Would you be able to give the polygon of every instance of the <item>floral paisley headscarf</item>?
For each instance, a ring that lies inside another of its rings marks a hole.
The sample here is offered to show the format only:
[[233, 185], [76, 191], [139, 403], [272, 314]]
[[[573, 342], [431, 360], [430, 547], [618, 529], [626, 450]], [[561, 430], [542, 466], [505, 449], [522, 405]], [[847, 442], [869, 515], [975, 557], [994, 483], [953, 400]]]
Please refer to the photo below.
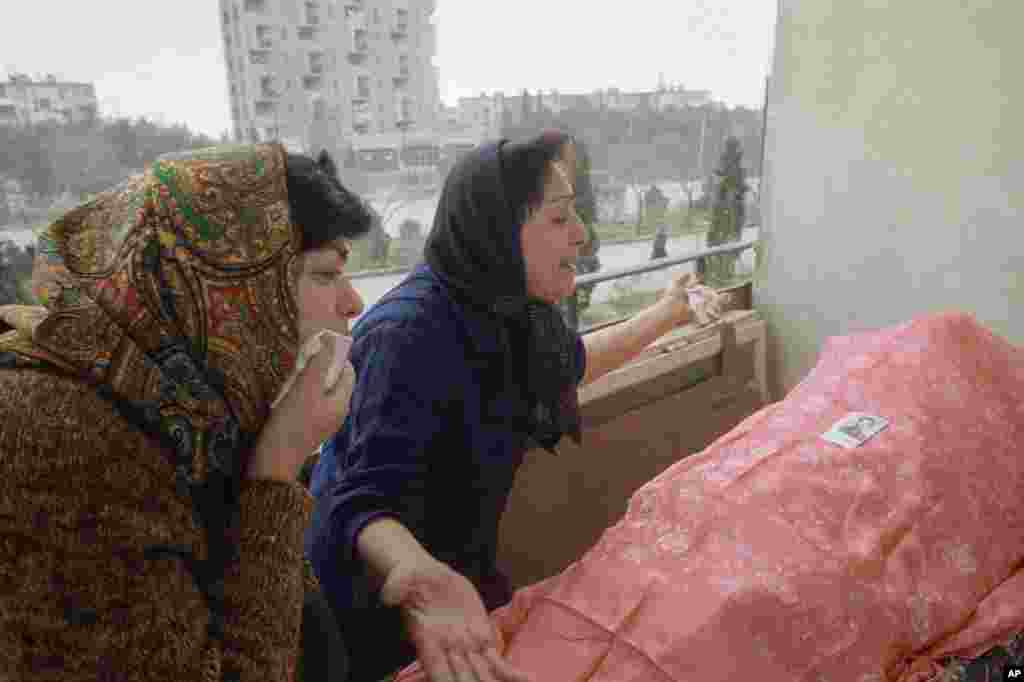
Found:
[[[207, 533], [210, 556], [192, 575], [212, 603], [214, 637], [219, 629], [216, 590], [235, 548], [229, 530], [250, 447], [269, 414], [269, 405], [293, 367], [299, 339], [295, 295], [301, 237], [289, 219], [285, 150], [278, 144], [218, 147], [160, 157], [150, 169], [64, 215], [39, 235], [34, 291], [42, 307], [0, 306], [0, 368], [39, 367], [65, 372], [91, 384], [138, 427], [163, 442], [174, 458], [178, 491], [190, 499]], [[175, 548], [152, 547], [153, 553], [176, 554]]]

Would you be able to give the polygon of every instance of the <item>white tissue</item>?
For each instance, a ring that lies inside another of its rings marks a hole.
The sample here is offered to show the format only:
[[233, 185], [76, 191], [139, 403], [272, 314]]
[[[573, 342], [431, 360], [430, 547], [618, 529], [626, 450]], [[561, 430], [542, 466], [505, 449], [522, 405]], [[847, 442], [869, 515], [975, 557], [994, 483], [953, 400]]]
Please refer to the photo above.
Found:
[[353, 340], [350, 336], [343, 335], [329, 330], [321, 330], [309, 338], [302, 346], [299, 351], [294, 370], [282, 388], [278, 396], [272, 404], [271, 409], [275, 409], [291, 389], [300, 374], [314, 357], [323, 350], [324, 345], [321, 340], [324, 335], [331, 335], [335, 340], [335, 356], [324, 377], [324, 394], [330, 394], [338, 382], [347, 363]]

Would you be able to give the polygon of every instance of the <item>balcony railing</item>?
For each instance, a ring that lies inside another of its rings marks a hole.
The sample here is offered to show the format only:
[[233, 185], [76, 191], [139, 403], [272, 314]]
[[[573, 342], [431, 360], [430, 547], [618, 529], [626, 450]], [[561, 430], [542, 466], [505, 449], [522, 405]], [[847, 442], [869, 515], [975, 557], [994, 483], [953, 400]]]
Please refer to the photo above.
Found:
[[365, 61], [369, 50], [369, 46], [365, 31], [356, 29], [353, 33], [353, 42], [349, 52], [349, 61], [355, 63]]
[[[759, 243], [757, 239], [743, 241], [730, 243], [697, 251], [686, 255], [673, 258], [663, 258], [640, 265], [583, 275], [576, 278], [576, 289], [567, 299], [567, 322], [575, 330], [580, 330], [579, 321], [578, 292], [581, 287], [652, 272], [696, 261], [697, 272], [702, 275], [706, 271], [706, 257], [723, 254], [738, 253], [754, 247]], [[607, 326], [620, 320], [615, 320], [581, 330], [583, 332], [592, 331], [599, 327]]]
[[249, 57], [250, 64], [255, 65], [269, 65], [271, 58], [271, 50], [254, 49], [250, 50]]
[[261, 118], [268, 117], [273, 117], [277, 111], [277, 107], [276, 102], [263, 99], [254, 101], [254, 115]]
[[273, 49], [275, 45], [274, 38], [276, 32], [271, 26], [265, 25], [260, 25], [256, 27], [256, 41], [260, 49]]
[[408, 37], [408, 24], [397, 24], [392, 27], [391, 32], [391, 37], [396, 40], [403, 39]]
[[351, 8], [347, 8], [345, 14], [345, 18], [349, 28], [354, 31], [366, 31], [367, 27], [366, 22], [366, 17], [364, 12]]

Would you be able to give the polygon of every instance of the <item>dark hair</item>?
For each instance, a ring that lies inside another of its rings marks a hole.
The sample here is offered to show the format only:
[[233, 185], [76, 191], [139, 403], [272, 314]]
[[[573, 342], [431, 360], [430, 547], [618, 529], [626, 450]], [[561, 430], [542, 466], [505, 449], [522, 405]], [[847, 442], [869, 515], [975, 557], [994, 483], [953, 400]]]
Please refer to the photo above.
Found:
[[[543, 200], [544, 187], [550, 162], [558, 158], [565, 145], [575, 143], [572, 136], [560, 130], [549, 129], [524, 142], [508, 142], [501, 146], [501, 167], [502, 181], [509, 206], [522, 223], [527, 221], [530, 211], [538, 207]], [[575, 174], [575, 169], [570, 170]]]
[[302, 231], [302, 250], [306, 251], [319, 248], [339, 238], [354, 239], [364, 236], [370, 231], [378, 217], [368, 204], [342, 185], [338, 177], [337, 167], [327, 150], [322, 150], [316, 160], [306, 155], [287, 154], [287, 188], [291, 221]]

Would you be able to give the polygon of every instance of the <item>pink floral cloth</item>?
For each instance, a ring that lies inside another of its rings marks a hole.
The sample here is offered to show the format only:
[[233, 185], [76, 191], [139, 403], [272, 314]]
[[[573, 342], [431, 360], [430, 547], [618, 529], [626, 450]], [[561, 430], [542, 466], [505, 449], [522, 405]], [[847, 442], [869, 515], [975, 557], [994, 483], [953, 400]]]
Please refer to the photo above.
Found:
[[[815, 370], [782, 401], [757, 412], [699, 454], [683, 460], [635, 492], [623, 520], [607, 530], [593, 548], [562, 573], [518, 592], [510, 604], [492, 615], [506, 638], [506, 657], [542, 682], [736, 681], [914, 682], [936, 678], [944, 657], [979, 655], [1024, 626], [1024, 456], [1024, 349], [999, 338], [963, 313], [926, 316], [892, 328], [828, 339]], [[890, 425], [858, 448], [845, 449], [820, 437], [850, 411], [885, 416]], [[398, 676], [400, 682], [426, 679], [415, 665]]]

